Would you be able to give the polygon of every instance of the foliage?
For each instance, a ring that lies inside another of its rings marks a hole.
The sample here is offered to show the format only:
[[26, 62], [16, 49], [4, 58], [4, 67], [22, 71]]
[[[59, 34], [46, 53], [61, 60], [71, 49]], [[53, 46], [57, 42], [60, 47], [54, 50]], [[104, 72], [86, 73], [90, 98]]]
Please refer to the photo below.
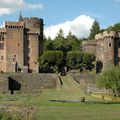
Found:
[[54, 47], [53, 42], [49, 36], [47, 40], [47, 38], [45, 38], [44, 47], [44, 51], [50, 50], [54, 50]]
[[114, 26], [110, 26], [105, 30], [109, 31], [113, 31], [120, 32], [120, 22], [113, 25]]
[[81, 50], [81, 40], [79, 39], [74, 35], [73, 36], [71, 32], [69, 32], [67, 37], [65, 39], [64, 34], [64, 33], [62, 29], [60, 29], [56, 37], [55, 37], [52, 41], [50, 37], [45, 40], [44, 44], [45, 48], [44, 46], [44, 51], [51, 50], [60, 50], [64, 52], [65, 55], [68, 51], [77, 50]]
[[67, 49], [68, 47], [68, 51], [79, 50], [81, 50], [81, 41], [83, 40], [78, 39], [74, 34], [73, 36], [71, 32], [69, 32], [67, 38], [66, 36], [66, 40], [65, 43], [67, 47], [68, 45]]
[[48, 51], [44, 52], [42, 56], [39, 58], [39, 62], [41, 70], [41, 72], [56, 72], [61, 64], [63, 63], [63, 52], [61, 51]]
[[69, 68], [74, 69], [80, 69], [81, 72], [83, 69], [92, 70], [94, 66], [93, 63], [94, 60], [95, 62], [95, 56], [93, 54], [80, 52], [81, 51], [71, 51], [67, 53], [67, 64]]
[[67, 66], [72, 69], [82, 69], [83, 65], [83, 54], [84, 56], [83, 52], [77, 51], [71, 51], [67, 53]]
[[95, 39], [95, 35], [99, 33], [100, 31], [100, 27], [98, 22], [97, 21], [96, 19], [93, 24], [91, 29], [90, 30], [90, 34], [89, 38], [90, 40]]
[[[44, 52], [42, 56], [39, 61], [40, 63], [40, 68], [45, 72], [56, 72], [60, 65], [62, 64], [66, 65], [71, 69], [80, 69], [82, 72], [83, 68], [91, 70], [94, 66], [92, 62], [94, 61], [95, 60], [95, 56], [92, 55], [87, 53], [80, 52], [82, 47], [81, 46], [82, 40], [85, 40], [85, 38], [81, 39], [79, 39], [74, 35], [70, 31], [66, 37], [64, 37], [64, 33], [62, 29], [60, 29], [57, 35], [54, 40], [51, 40], [51, 38], [45, 38], [44, 45]], [[62, 58], [60, 63], [56, 63], [57, 60], [55, 59], [54, 58], [55, 53], [51, 51], [59, 51], [63, 52]], [[94, 60], [93, 59], [94, 57]]]
[[115, 97], [118, 97], [120, 88], [120, 68], [116, 67], [112, 67], [112, 68], [105, 71], [98, 77], [98, 83], [97, 81], [98, 86], [103, 87], [105, 87], [107, 89], [111, 89]]
[[87, 70], [92, 70], [94, 68], [94, 64], [93, 63], [95, 60], [95, 55], [87, 52], [85, 54], [84, 52], [83, 60], [84, 68]]

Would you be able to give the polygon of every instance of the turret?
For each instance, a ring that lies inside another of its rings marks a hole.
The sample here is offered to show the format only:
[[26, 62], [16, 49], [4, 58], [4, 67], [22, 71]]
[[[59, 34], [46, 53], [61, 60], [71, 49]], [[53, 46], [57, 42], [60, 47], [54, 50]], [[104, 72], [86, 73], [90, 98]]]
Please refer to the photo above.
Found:
[[22, 12], [20, 10], [20, 15], [18, 20], [19, 22], [23, 21]]
[[96, 35], [95, 38], [97, 42], [97, 51], [96, 58], [97, 60], [102, 62], [103, 66], [103, 69], [105, 69], [109, 66], [111, 66], [111, 64], [114, 65], [116, 64], [116, 56], [117, 58], [116, 53], [117, 52], [115, 48], [116, 48], [116, 43], [115, 45], [117, 33], [113, 31], [103, 31], [105, 32]]

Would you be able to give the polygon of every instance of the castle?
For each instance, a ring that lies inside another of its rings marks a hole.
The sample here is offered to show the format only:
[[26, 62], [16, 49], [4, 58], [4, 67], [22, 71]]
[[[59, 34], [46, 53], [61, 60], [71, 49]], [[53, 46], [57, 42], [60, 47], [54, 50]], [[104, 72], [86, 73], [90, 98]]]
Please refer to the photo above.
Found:
[[38, 57], [42, 54], [43, 48], [43, 19], [35, 17], [27, 18], [23, 18], [21, 14], [20, 14], [18, 22], [5, 21], [5, 28], [0, 28], [0, 72], [27, 72], [34, 73], [39, 72]]
[[95, 38], [95, 40], [91, 41], [91, 40], [87, 42], [83, 42], [83, 51], [88, 52], [94, 53], [96, 56], [96, 70], [99, 69], [101, 69], [97, 71], [99, 71], [104, 70], [110, 66], [115, 65], [115, 66], [120, 64], [120, 32], [110, 31], [105, 31], [101, 33], [96, 35]]

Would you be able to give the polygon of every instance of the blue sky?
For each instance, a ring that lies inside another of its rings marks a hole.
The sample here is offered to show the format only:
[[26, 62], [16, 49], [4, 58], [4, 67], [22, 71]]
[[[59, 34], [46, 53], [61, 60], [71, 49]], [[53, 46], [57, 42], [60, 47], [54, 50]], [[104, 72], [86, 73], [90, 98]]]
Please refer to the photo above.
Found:
[[[60, 24], [65, 25], [63, 24], [67, 21], [71, 22], [68, 24], [72, 24], [72, 20], [73, 22], [74, 20], [82, 15], [83, 15], [92, 19], [97, 19], [100, 24], [101, 27], [104, 28], [115, 23], [120, 21], [120, 12], [119, 14], [120, 8], [120, 0], [2, 0], [2, 2], [0, 5], [0, 23], [2, 26], [3, 21], [7, 20], [8, 21], [17, 20], [19, 15], [19, 11], [22, 10], [22, 14], [27, 17], [34, 16], [40, 17], [44, 19], [45, 29], [47, 28], [50, 30], [54, 28], [54, 26], [56, 26]], [[53, 28], [48, 28], [51, 26]], [[81, 21], [81, 18], [78, 19]], [[87, 19], [85, 22], [86, 22], [87, 25]], [[84, 29], [83, 33], [85, 31]], [[91, 23], [94, 21], [90, 22]], [[82, 24], [77, 24], [80, 25]], [[83, 28], [83, 23], [82, 26]]]

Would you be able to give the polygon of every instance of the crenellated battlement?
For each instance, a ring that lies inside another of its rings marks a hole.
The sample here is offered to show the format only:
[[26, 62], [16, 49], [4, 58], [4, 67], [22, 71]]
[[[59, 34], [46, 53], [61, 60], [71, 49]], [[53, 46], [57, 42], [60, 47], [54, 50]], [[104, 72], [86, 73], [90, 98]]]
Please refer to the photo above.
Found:
[[96, 35], [95, 36], [96, 41], [97, 40], [105, 38], [109, 38], [113, 39], [117, 37], [117, 32], [113, 31], [105, 31], [101, 33], [100, 33]]
[[6, 21], [5, 24], [5, 28], [10, 28], [19, 29], [23, 29], [24, 27], [24, 22], [12, 22]]
[[43, 23], [43, 19], [36, 17], [29, 17], [31, 18], [27, 17], [22, 19], [24, 20], [22, 21], [27, 22], [27, 21], [30, 22], [38, 22]]
[[95, 46], [96, 48], [97, 45], [95, 40], [92, 40], [88, 41], [83, 41], [82, 44], [84, 46]]

